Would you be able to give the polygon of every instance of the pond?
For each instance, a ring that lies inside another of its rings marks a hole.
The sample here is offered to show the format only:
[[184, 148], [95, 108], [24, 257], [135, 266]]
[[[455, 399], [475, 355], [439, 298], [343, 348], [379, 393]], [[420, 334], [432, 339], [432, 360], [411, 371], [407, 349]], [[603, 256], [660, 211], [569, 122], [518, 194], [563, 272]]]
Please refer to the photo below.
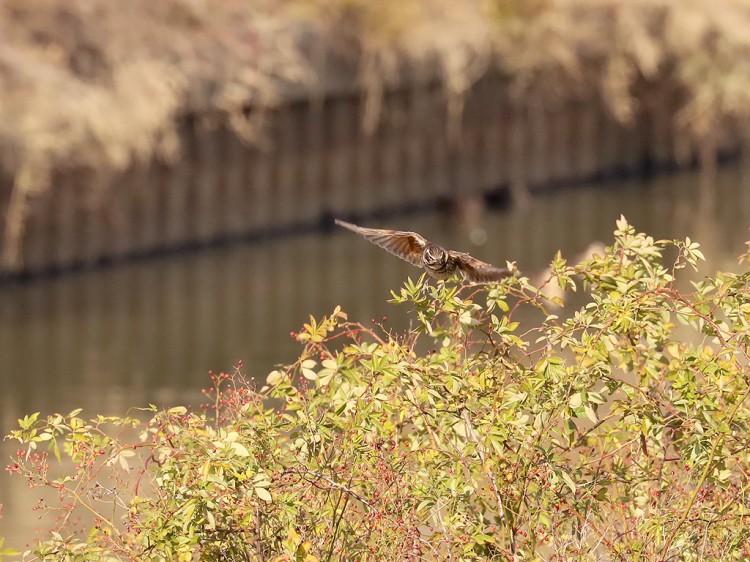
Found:
[[[296, 236], [74, 274], [69, 276], [0, 287], [0, 433], [7, 434], [24, 414], [40, 411], [44, 414], [82, 407], [85, 415], [124, 415], [131, 407], [199, 404], [202, 388], [209, 386], [208, 371], [230, 370], [241, 359], [244, 374], [262, 379], [275, 365], [293, 361], [301, 347], [289, 335], [312, 315], [321, 316], [340, 304], [353, 320], [367, 322], [387, 316], [389, 325], [402, 329], [407, 310], [388, 303], [391, 290], [397, 290], [408, 276], [418, 277], [419, 271], [344, 229]], [[636, 228], [657, 238], [688, 237], [701, 243], [708, 260], [704, 271], [737, 270], [737, 256], [743, 252], [750, 222], [750, 188], [747, 175], [737, 168], [724, 168], [712, 190], [701, 190], [698, 173], [687, 172], [645, 180], [582, 186], [531, 197], [509, 209], [488, 209], [474, 228], [442, 212], [404, 215], [366, 225], [418, 231], [429, 239], [498, 265], [514, 259], [522, 271], [532, 276], [542, 271], [558, 249], [571, 258], [595, 241], [610, 243], [616, 219], [623, 213]], [[32, 509], [38, 494], [4, 472], [0, 473], [0, 536], [6, 536], [6, 546], [22, 548], [40, 524]], [[0, 446], [0, 455], [6, 460], [17, 448], [8, 440]]]

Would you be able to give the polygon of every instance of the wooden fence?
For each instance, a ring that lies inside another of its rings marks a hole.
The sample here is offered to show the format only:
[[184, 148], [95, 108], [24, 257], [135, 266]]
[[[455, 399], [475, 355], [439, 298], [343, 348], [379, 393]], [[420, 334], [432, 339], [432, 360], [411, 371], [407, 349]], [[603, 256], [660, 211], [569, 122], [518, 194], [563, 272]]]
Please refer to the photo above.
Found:
[[59, 177], [52, 189], [32, 202], [22, 250], [23, 262], [13, 270], [0, 270], [4, 276], [62, 270], [212, 243], [330, 223], [331, 216], [365, 217], [373, 214], [510, 189], [543, 189], [566, 183], [640, 171], [646, 162], [664, 162], [672, 158], [669, 99], [629, 128], [617, 124], [600, 102], [573, 102], [553, 108], [511, 98], [505, 82], [498, 77], [481, 80], [467, 96], [460, 121], [450, 122], [444, 93], [436, 88], [423, 88], [387, 93], [379, 126], [370, 136], [362, 131], [363, 99], [357, 95], [289, 104], [267, 113], [263, 145], [248, 148], [228, 127], [207, 129], [190, 119], [182, 125], [183, 152], [179, 160], [169, 165], [156, 162], [128, 170], [95, 199], [71, 177]]

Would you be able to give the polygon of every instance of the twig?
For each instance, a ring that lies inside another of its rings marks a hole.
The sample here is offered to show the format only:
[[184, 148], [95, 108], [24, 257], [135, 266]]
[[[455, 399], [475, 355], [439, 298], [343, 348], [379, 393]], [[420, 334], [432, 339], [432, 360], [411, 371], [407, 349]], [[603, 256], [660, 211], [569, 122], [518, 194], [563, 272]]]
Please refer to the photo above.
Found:
[[[288, 468], [281, 474], [296, 474], [311, 484], [316, 487], [320, 487], [315, 480], [323, 480], [333, 488], [343, 492], [354, 498], [364, 505], [371, 509], [375, 509], [375, 505], [364, 498], [358, 493], [349, 487], [339, 483], [327, 476], [318, 472], [307, 469], [300, 469]], [[310, 478], [311, 476], [315, 478]]]
[[466, 433], [467, 437], [475, 443], [477, 447], [477, 451], [482, 462], [482, 464], [490, 480], [495, 497], [498, 504], [499, 512], [501, 521], [506, 522], [505, 510], [502, 498], [500, 497], [499, 490], [494, 473], [487, 462], [483, 444], [480, 443], [477, 436], [470, 419], [469, 414], [467, 409], [464, 409], [462, 413], [463, 419], [466, 425], [467, 432]]

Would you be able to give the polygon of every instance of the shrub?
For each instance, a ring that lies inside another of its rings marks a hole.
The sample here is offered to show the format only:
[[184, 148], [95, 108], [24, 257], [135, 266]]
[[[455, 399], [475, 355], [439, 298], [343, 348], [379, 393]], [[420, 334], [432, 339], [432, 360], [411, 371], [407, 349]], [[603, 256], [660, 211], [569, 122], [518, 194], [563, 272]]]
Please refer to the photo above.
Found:
[[[296, 362], [270, 373], [260, 388], [236, 373], [215, 375], [206, 405], [198, 412], [179, 406], [162, 412], [152, 406], [149, 419], [99, 417], [86, 421], [78, 414], [25, 417], [11, 436], [23, 445], [9, 471], [57, 491], [64, 506], [61, 524], [24, 557], [64, 560], [143, 559], [271, 560], [275, 561], [460, 559], [465, 560], [722, 560], [750, 558], [748, 419], [750, 316], [748, 274], [717, 273], [681, 291], [676, 273], [703, 258], [696, 242], [651, 239], [620, 219], [611, 247], [579, 264], [569, 265], [559, 255], [553, 260], [551, 279], [568, 293], [579, 291], [586, 303], [570, 311], [550, 313], [564, 302], [552, 302], [521, 276], [487, 287], [409, 282], [392, 299], [412, 312], [415, 327], [404, 334], [351, 322], [341, 310], [309, 323], [293, 336], [304, 346]], [[48, 452], [75, 465], [60, 478], [49, 475]], [[69, 523], [76, 512], [88, 512], [94, 519], [88, 528], [74, 530]]]

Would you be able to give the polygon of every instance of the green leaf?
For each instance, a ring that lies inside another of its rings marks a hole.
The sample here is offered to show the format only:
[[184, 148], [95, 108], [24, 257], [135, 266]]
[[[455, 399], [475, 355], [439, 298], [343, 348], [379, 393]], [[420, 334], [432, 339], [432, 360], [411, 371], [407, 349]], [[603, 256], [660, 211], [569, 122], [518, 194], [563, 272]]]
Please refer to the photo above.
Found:
[[570, 475], [570, 474], [562, 470], [559, 473], [562, 479], [571, 491], [575, 494], [577, 487], [574, 481]]
[[594, 423], [596, 423], [599, 421], [595, 411], [591, 405], [587, 403], [584, 407], [587, 418]]
[[244, 457], [250, 456], [250, 453], [246, 447], [240, 443], [236, 442], [231, 442], [231, 448], [237, 456]]
[[18, 423], [21, 428], [22, 429], [26, 430], [31, 428], [37, 420], [41, 412], [36, 412], [32, 414], [24, 416], [22, 419], [18, 419]]
[[254, 490], [256, 495], [262, 500], [268, 503], [272, 502], [272, 497], [270, 493], [266, 488], [262, 487], [255, 487]]
[[281, 371], [277, 370], [272, 370], [268, 375], [266, 381], [267, 384], [272, 387], [277, 385], [284, 380], [285, 376]]

